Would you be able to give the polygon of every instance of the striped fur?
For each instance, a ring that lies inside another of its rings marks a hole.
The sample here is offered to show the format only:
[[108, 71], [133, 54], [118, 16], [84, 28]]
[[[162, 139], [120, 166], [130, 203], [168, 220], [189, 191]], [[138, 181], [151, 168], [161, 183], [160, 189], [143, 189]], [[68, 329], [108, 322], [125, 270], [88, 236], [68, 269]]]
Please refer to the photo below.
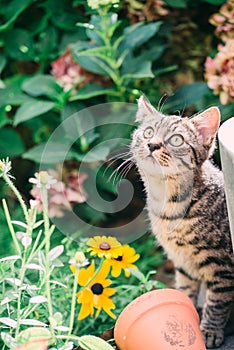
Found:
[[195, 304], [201, 283], [206, 284], [206, 300], [203, 308], [201, 327], [206, 343], [207, 348], [219, 347], [224, 339], [224, 329], [229, 317], [234, 295], [234, 261], [225, 198], [222, 172], [214, 166], [209, 159], [213, 153], [215, 137], [219, 126], [219, 108], [213, 107], [190, 119], [177, 116], [165, 116], [157, 111], [142, 97], [139, 101], [137, 119], [139, 126], [134, 133], [131, 147], [133, 155], [144, 183], [147, 195], [147, 206], [152, 229], [158, 240], [174, 263], [176, 268], [176, 287], [191, 297]]

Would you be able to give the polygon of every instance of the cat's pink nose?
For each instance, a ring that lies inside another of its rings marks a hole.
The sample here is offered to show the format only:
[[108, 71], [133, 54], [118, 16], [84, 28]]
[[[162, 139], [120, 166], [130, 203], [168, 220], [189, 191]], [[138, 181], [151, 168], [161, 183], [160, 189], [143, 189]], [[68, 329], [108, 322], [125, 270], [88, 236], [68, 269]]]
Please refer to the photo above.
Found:
[[159, 150], [161, 148], [162, 144], [160, 143], [148, 143], [148, 147], [151, 153], [156, 150]]

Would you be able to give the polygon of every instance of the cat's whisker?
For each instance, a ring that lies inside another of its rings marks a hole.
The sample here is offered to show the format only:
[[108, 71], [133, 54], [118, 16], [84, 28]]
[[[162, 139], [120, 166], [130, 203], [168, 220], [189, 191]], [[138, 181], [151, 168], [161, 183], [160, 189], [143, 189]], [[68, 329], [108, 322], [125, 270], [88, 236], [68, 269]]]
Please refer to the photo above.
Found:
[[125, 157], [127, 157], [131, 155], [131, 152], [130, 151], [126, 152], [120, 153], [110, 158], [105, 162], [109, 164], [107, 165], [105, 170], [104, 171], [103, 175], [105, 175], [107, 170], [113, 165], [116, 161], [121, 160]]
[[131, 151], [128, 151], [124, 152], [116, 154], [109, 158], [108, 159], [107, 161], [109, 161], [124, 158], [122, 157], [131, 155]]
[[133, 161], [132, 163], [131, 163], [124, 168], [121, 172], [121, 176], [123, 177], [127, 177], [126, 176], [132, 168], [134, 165]]
[[[129, 172], [133, 166], [134, 164], [135, 163], [131, 163], [124, 167], [121, 172], [117, 173], [117, 176], [119, 176], [118, 181], [118, 182], [122, 179], [126, 177], [126, 176]], [[117, 180], [117, 177], [116, 178]]]
[[163, 110], [163, 108], [169, 96], [168, 93], [165, 92], [161, 98], [160, 99], [158, 103], [158, 108], [159, 112], [162, 112]]
[[116, 168], [112, 173], [108, 179], [108, 182], [112, 180], [110, 179], [112, 179], [114, 175], [114, 181], [116, 180], [118, 175], [121, 175], [119, 171], [121, 170], [119, 169], [123, 170], [121, 169], [126, 166], [127, 164], [128, 166], [128, 163], [133, 161], [133, 157], [131, 157], [127, 159]]

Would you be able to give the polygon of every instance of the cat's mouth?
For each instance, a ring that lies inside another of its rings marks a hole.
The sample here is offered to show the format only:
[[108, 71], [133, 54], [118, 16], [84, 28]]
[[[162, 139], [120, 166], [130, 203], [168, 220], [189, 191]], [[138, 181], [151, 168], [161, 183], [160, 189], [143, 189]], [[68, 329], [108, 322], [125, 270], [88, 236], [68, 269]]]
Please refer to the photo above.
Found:
[[169, 167], [169, 163], [170, 157], [167, 153], [162, 152], [161, 154], [153, 154], [156, 152], [152, 153], [151, 153], [146, 156], [146, 158], [151, 160], [155, 163], [156, 161], [157, 165], [159, 165], [165, 167]]

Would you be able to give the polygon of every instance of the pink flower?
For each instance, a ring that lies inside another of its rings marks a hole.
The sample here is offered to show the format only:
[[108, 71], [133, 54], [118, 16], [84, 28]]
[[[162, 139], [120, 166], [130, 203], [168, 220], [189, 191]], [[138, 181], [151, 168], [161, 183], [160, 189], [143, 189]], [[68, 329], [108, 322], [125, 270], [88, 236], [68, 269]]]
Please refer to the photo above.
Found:
[[[81, 203], [86, 201], [87, 196], [82, 186], [88, 175], [76, 171], [69, 173], [66, 176], [65, 182], [59, 180], [59, 174], [55, 170], [49, 169], [47, 173], [54, 177], [53, 178], [57, 179], [56, 183], [51, 184], [50, 188], [48, 190], [48, 209], [50, 217], [62, 217], [64, 214], [64, 210], [72, 210], [72, 203]], [[37, 208], [38, 212], [42, 212], [43, 208], [41, 197], [41, 189], [35, 183], [30, 193], [35, 199], [30, 201], [31, 205], [37, 204]]]
[[68, 91], [73, 88], [77, 89], [90, 82], [93, 81], [96, 83], [106, 86], [110, 85], [109, 84], [109, 80], [106, 78], [96, 74], [89, 72], [82, 67], [76, 62], [72, 56], [69, 46], [64, 53], [57, 59], [51, 63], [52, 69], [51, 73], [57, 80], [59, 84], [63, 87], [64, 91]]
[[59, 58], [51, 63], [52, 69], [52, 75], [56, 78], [59, 83], [64, 89], [64, 91], [66, 91], [70, 90], [73, 86], [78, 84], [82, 79], [84, 75], [84, 71], [82, 67], [77, 63], [76, 63], [71, 54], [70, 49], [67, 49]]
[[210, 18], [210, 23], [216, 27], [216, 32], [215, 30], [216, 35], [220, 38], [225, 42], [229, 39], [234, 37], [234, 2], [233, 0], [229, 0], [224, 4], [222, 5], [218, 13], [213, 14]]
[[213, 58], [207, 57], [205, 64], [205, 78], [209, 87], [209, 88], [213, 89], [215, 94], [220, 96], [220, 100], [222, 104], [226, 104], [234, 101], [234, 39], [230, 39], [223, 45], [218, 45], [218, 51], [217, 55]]

